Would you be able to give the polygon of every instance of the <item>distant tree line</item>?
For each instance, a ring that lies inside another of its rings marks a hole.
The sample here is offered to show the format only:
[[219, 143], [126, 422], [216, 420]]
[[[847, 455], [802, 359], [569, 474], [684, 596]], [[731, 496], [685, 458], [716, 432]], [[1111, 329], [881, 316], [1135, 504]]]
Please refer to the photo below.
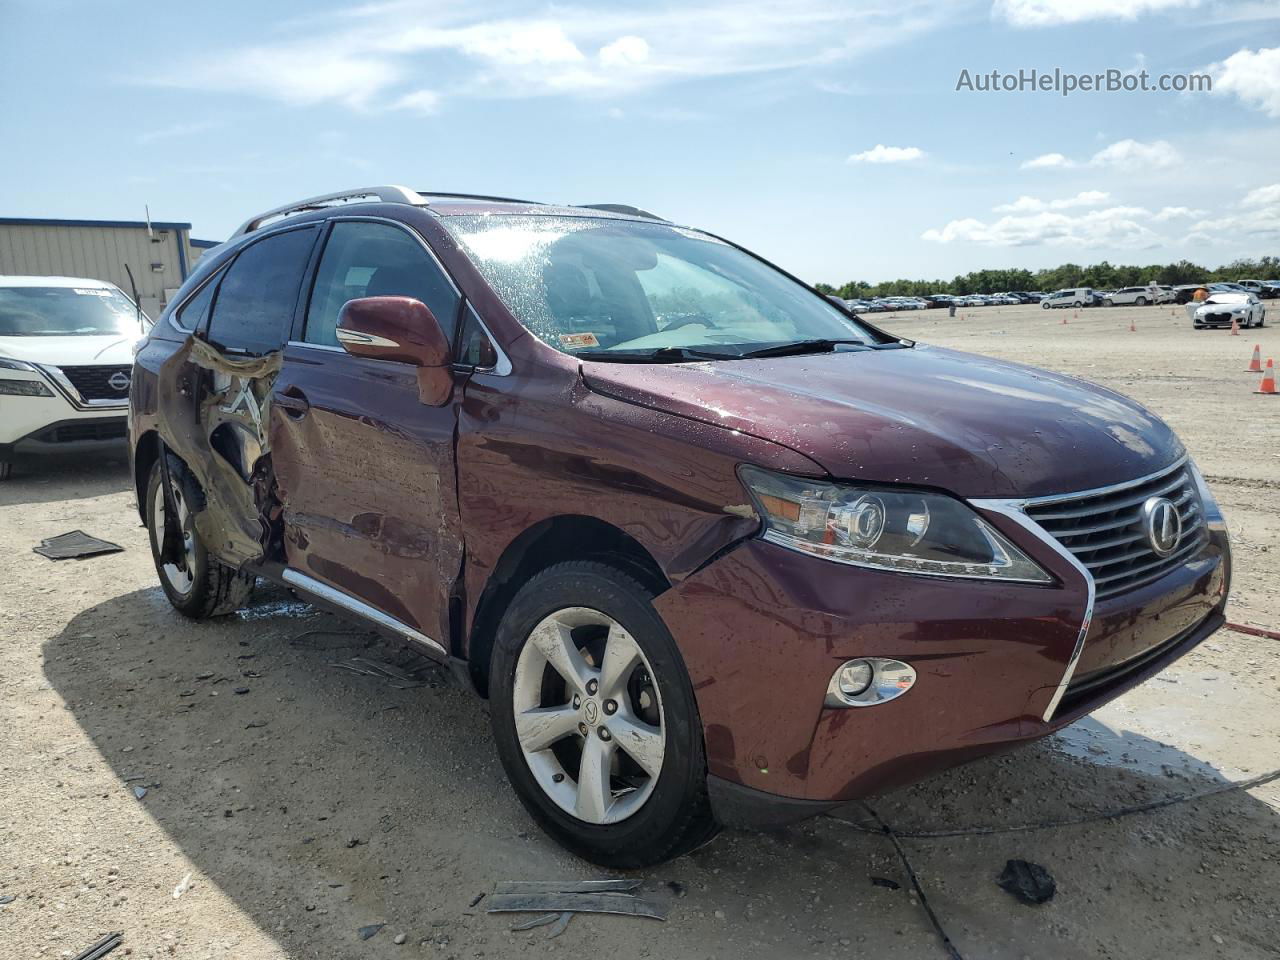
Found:
[[1184, 259], [1172, 264], [1132, 265], [1114, 265], [1106, 261], [1087, 266], [1067, 263], [1054, 268], [1031, 271], [1023, 269], [986, 269], [955, 276], [952, 280], [920, 280], [900, 279], [873, 284], [863, 281], [851, 281], [836, 287], [821, 282], [815, 288], [825, 294], [834, 294], [847, 300], [879, 296], [919, 296], [938, 293], [967, 294], [1038, 290], [1048, 292], [1063, 288], [1086, 287], [1109, 289], [1146, 284], [1150, 282], [1172, 285], [1245, 279], [1271, 280], [1280, 278], [1280, 257], [1266, 256], [1256, 260], [1240, 259], [1216, 269], [1209, 269]]

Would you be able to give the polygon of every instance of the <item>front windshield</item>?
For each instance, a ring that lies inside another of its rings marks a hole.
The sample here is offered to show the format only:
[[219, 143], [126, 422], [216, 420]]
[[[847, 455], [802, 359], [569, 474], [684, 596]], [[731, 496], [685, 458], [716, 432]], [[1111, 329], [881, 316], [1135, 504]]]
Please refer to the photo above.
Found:
[[735, 355], [772, 345], [818, 340], [879, 342], [879, 338], [820, 296], [744, 252], [702, 233], [669, 225], [592, 217], [522, 215], [448, 216], [442, 220], [513, 314], [537, 337], [564, 353], [623, 354], [685, 348]]
[[0, 337], [41, 336], [138, 336], [143, 332], [135, 305], [117, 290], [97, 287], [54, 287], [25, 286], [21, 287], [0, 287]]

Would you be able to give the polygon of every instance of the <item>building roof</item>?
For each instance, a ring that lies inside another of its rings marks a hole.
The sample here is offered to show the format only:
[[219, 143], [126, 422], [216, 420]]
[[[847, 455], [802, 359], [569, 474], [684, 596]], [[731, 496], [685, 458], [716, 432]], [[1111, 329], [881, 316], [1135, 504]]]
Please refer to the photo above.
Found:
[[[144, 221], [28, 218], [0, 217], [0, 225], [17, 225], [40, 226], [126, 228], [145, 228], [149, 225]], [[172, 230], [190, 230], [192, 225], [184, 222], [151, 221], [150, 225], [153, 229]]]

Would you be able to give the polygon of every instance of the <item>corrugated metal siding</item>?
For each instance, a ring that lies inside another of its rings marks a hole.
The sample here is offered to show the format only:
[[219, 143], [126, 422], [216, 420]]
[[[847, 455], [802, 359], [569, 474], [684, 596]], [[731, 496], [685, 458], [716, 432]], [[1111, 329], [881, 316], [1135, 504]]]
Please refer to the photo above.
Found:
[[[144, 227], [102, 226], [76, 226], [45, 224], [0, 224], [0, 274], [77, 276], [104, 280], [115, 284], [128, 294], [130, 286], [125, 263], [132, 269], [140, 297], [153, 315], [154, 305], [165, 303], [165, 292], [181, 285], [183, 278], [179, 244], [183, 247], [189, 268], [191, 262], [188, 231], [173, 229], [154, 229], [154, 243]], [[162, 271], [155, 272], [152, 263], [162, 264]]]

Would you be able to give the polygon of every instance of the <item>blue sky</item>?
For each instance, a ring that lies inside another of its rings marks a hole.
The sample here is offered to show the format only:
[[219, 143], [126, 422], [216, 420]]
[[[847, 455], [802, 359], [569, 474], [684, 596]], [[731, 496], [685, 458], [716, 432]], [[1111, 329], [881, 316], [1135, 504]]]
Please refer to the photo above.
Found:
[[[365, 5], [227, 0], [178, 7], [55, 0], [0, 0], [0, 215], [139, 219], [146, 203], [155, 219], [191, 221], [195, 236], [221, 240], [250, 213], [312, 194], [378, 182], [572, 202], [625, 202], [732, 237], [812, 281], [946, 276], [983, 267], [1191, 259], [1208, 264], [1280, 252], [1280, 3], [1249, 0], [883, 0], [864, 2], [688, 0], [684, 3], [536, 4], [494, 0], [457, 4], [403, 0]], [[1215, 79], [1213, 93], [957, 93], [959, 74], [1056, 68], [1082, 74], [1104, 71], [1207, 72]]]

